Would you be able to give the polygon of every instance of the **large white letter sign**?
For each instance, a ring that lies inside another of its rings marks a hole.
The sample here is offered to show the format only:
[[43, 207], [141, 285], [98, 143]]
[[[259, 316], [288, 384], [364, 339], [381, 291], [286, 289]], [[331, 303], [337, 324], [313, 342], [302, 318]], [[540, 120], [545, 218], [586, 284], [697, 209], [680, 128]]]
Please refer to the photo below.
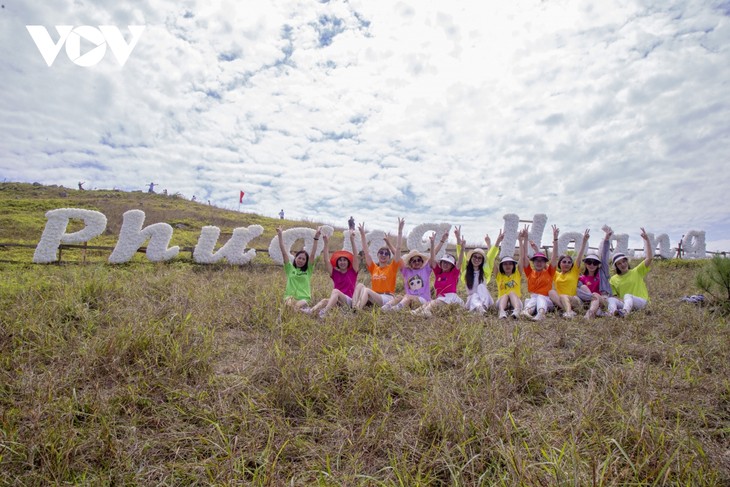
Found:
[[519, 230], [519, 217], [515, 214], [506, 214], [503, 216], [504, 222], [503, 235], [503, 239], [501, 244], [500, 259], [507, 256], [513, 257], [515, 253], [518, 232]]
[[[515, 253], [517, 238], [520, 224], [518, 215], [514, 214], [506, 214], [503, 216], [504, 222], [503, 235], [503, 240], [501, 245], [500, 258], [508, 256], [513, 257]], [[546, 226], [547, 218], [546, 214], [535, 214], [531, 223], [528, 236], [528, 240], [534, 242], [539, 248], [541, 245], [542, 235]], [[534, 252], [528, 244], [527, 252], [530, 257]]]
[[[576, 256], [582, 242], [583, 237], [583, 233], [575, 232], [567, 232], [565, 233], [561, 233], [558, 240], [558, 256], [565, 255], [568, 248], [570, 242], [574, 242], [574, 249], [576, 253]], [[586, 250], [588, 247], [588, 242], [586, 245]], [[577, 263], [578, 266], [582, 263]]]
[[129, 261], [146, 240], [150, 240], [146, 252], [146, 256], [150, 261], [157, 262], [171, 259], [179, 253], [179, 246], [168, 248], [169, 243], [173, 233], [173, 229], [169, 224], [161, 222], [142, 228], [145, 218], [144, 212], [140, 210], [129, 210], [123, 214], [123, 223], [121, 228], [118, 242], [109, 258], [109, 263], [123, 263]]
[[360, 236], [358, 232], [355, 233], [355, 237], [354, 239], [355, 243], [355, 247], [353, 250], [350, 240], [350, 230], [342, 230], [343, 242], [343, 246], [342, 250], [350, 251], [353, 255], [357, 256], [360, 250], [361, 243], [357, 241], [360, 240]]
[[[542, 237], [547, 221], [547, 216], [544, 214], [535, 214], [533, 218], [532, 224], [530, 226], [529, 233], [528, 237], [529, 241], [533, 241], [538, 247], [542, 247]], [[528, 245], [528, 256], [532, 256], [534, 253], [531, 246]]]
[[246, 246], [250, 241], [263, 233], [263, 227], [259, 225], [252, 225], [246, 228], [235, 228], [229, 241], [216, 252], [214, 252], [214, 248], [220, 234], [220, 228], [213, 226], [204, 226], [201, 230], [198, 242], [193, 253], [193, 259], [196, 263], [205, 264], [215, 263], [226, 257], [229, 263], [239, 265], [248, 263], [255, 257], [256, 253], [255, 249], [246, 250]]
[[[379, 249], [386, 246], [384, 239], [386, 233], [380, 230], [367, 231], [365, 235], [368, 248], [366, 249], [361, 249], [361, 239], [360, 234], [356, 235], [355, 244], [358, 250], [363, 250], [369, 253], [374, 262], [378, 262], [378, 258], [377, 254]], [[350, 248], [349, 237], [344, 242], [343, 250], [353, 251]], [[393, 241], [393, 245], [397, 242]], [[357, 255], [354, 251], [353, 254]]]
[[615, 242], [614, 254], [621, 253], [625, 255], [630, 258], [634, 258], [634, 251], [628, 248], [629, 236], [628, 234], [613, 234], [610, 240]]
[[[655, 240], [653, 232], [646, 235], [649, 237], [650, 246], [654, 252], [654, 254], [666, 259], [671, 258], [671, 247], [669, 237], [667, 234], [660, 234]], [[657, 245], [659, 246], [659, 250], [657, 252]]]
[[[298, 227], [285, 230], [282, 233], [284, 247], [289, 256], [290, 263], [294, 257], [291, 253], [291, 248], [297, 240], [303, 240], [303, 249], [309, 252], [314, 242], [313, 238], [316, 233], [316, 229]], [[268, 251], [271, 258], [275, 263], [282, 265], [284, 264], [283, 258], [278, 240], [278, 236], [274, 236], [270, 243]], [[321, 233], [330, 237], [335, 230], [330, 226], [325, 225], [321, 227]], [[321, 253], [323, 246], [321, 241], [314, 256], [310, 255], [310, 262], [313, 262], [316, 257]]]
[[[424, 223], [413, 228], [407, 237], [407, 245], [409, 250], [416, 250], [429, 253], [430, 249], [430, 240], [423, 238], [427, 233], [429, 238], [435, 232], [435, 245], [438, 245], [438, 242], [445, 233], [448, 236], [452, 225], [448, 223]], [[446, 252], [446, 245], [445, 243], [436, 255], [436, 260], [440, 259]]]
[[[82, 209], [63, 208], [48, 211], [45, 216], [48, 220], [39, 243], [36, 248], [33, 259], [33, 263], [48, 263], [56, 261], [58, 246], [62, 243], [83, 243], [103, 233], [106, 227], [107, 220], [105, 215], [97, 211]], [[79, 231], [67, 234], [65, 232], [70, 219], [78, 219], [84, 221], [85, 227]]]
[[682, 248], [684, 249], [686, 258], [695, 259], [702, 259], [706, 258], [707, 251], [706, 253], [705, 231], [699, 231], [691, 230], [686, 233], [683, 241]]

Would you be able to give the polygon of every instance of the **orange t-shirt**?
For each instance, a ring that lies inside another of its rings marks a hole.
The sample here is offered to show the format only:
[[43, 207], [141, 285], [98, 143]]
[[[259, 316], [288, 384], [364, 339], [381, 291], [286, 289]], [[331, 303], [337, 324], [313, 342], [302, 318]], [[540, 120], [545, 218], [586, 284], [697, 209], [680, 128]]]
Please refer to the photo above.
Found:
[[537, 294], [547, 296], [552, 287], [554, 275], [556, 271], [555, 267], [549, 265], [545, 270], [538, 272], [534, 270], [531, 266], [525, 266], [524, 273], [527, 280], [528, 287], [528, 291], [533, 294]]
[[395, 293], [396, 281], [399, 268], [399, 264], [393, 260], [391, 263], [385, 266], [381, 267], [374, 263], [368, 266], [368, 269], [371, 274], [371, 289], [376, 292], [382, 294], [386, 293], [391, 294]]

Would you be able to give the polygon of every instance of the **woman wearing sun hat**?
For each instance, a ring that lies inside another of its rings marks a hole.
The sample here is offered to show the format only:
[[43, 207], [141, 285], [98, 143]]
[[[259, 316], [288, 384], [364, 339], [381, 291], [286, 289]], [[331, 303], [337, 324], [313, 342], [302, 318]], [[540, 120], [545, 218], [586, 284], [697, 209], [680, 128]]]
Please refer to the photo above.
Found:
[[[530, 260], [534, 268], [530, 266], [527, 256], [527, 251], [529, 227], [525, 227], [520, 234], [520, 255], [521, 263], [527, 281], [530, 297], [525, 300], [523, 315], [538, 321], [545, 319], [547, 312], [555, 308], [549, 297], [549, 293], [552, 289], [553, 277], [555, 273], [555, 267], [557, 260], [557, 252], [559, 229], [553, 224], [553, 251], [549, 265], [547, 256], [540, 252], [535, 252]], [[534, 249], [539, 250], [533, 241], [528, 242]]]
[[[412, 311], [412, 313], [418, 315], [431, 316], [433, 310], [437, 307], [447, 304], [457, 304], [463, 306], [465, 302], [457, 295], [457, 290], [464, 254], [464, 242], [462, 239], [457, 258], [452, 255], [447, 253], [440, 258], [438, 264], [432, 266], [435, 276], [434, 287], [436, 294], [436, 298], [424, 304], [418, 309]], [[445, 238], [435, 245], [435, 234], [430, 237], [432, 251], [432, 255], [437, 254], [445, 242]], [[460, 231], [457, 227], [455, 233], [458, 243], [460, 236]]]
[[[415, 249], [407, 253], [400, 261], [401, 271], [404, 283], [405, 295], [398, 297], [383, 307], [384, 310], [399, 310], [403, 308], [419, 307], [431, 301], [431, 296], [430, 279], [435, 263], [435, 255], [437, 251], [434, 245], [435, 235], [431, 235], [431, 242], [430, 255]], [[448, 232], [442, 236], [438, 249], [445, 243], [448, 237]]]
[[511, 309], [513, 318], [517, 319], [522, 310], [521, 294], [522, 266], [513, 258], [509, 256], [505, 256], [500, 261], [496, 275], [496, 281], [498, 290], [497, 305], [499, 319], [507, 318], [507, 311]]
[[[641, 236], [644, 241], [645, 254], [645, 258], [636, 268], [630, 269], [628, 258], [624, 253], [618, 253], [613, 256], [612, 262], [617, 273], [611, 277], [610, 282], [613, 293], [621, 300], [617, 303], [622, 307], [617, 310], [618, 316], [625, 316], [635, 309], [639, 310], [645, 308], [649, 302], [649, 296], [645, 281], [645, 277], [648, 273], [653, 259], [653, 250], [647, 234], [643, 226], [641, 229]], [[613, 314], [613, 306], [609, 306], [609, 314]]]
[[[582, 306], [582, 301], [577, 296], [578, 283], [580, 276], [580, 267], [574, 263], [573, 258], [566, 254], [560, 256], [557, 261], [558, 265], [554, 278], [555, 289], [550, 291], [549, 295], [554, 304], [563, 310], [563, 317], [568, 318], [573, 318], [576, 314], [573, 310], [573, 306]], [[582, 241], [575, 261], [581, 263], [585, 251], [590, 234], [587, 228], [583, 235]]]
[[369, 302], [377, 306], [382, 306], [390, 302], [394, 297], [401, 250], [404, 219], [398, 218], [398, 234], [395, 246], [391, 245], [388, 236], [384, 238], [385, 245], [378, 250], [378, 261], [376, 265], [369, 253], [366, 238], [364, 224], [359, 225], [362, 247], [368, 269], [371, 275], [371, 289], [361, 283], [357, 284], [353, 296], [353, 309], [361, 310]]
[[596, 317], [601, 306], [607, 307], [611, 291], [609, 279], [609, 250], [610, 238], [613, 233], [612, 229], [604, 224], [604, 239], [601, 245], [600, 255], [595, 252], [591, 252], [587, 253], [583, 260], [584, 268], [583, 272], [579, 279], [579, 286], [577, 290], [577, 296], [585, 303], [589, 303], [589, 308], [584, 317], [589, 320]]
[[[480, 248], [476, 248], [470, 251], [461, 266], [462, 279], [466, 285], [467, 297], [465, 306], [467, 310], [483, 314], [494, 302], [486, 286], [491, 279], [493, 271], [493, 265], [499, 251], [499, 247], [504, 237], [501, 229], [499, 235], [493, 247], [488, 234], [485, 239], [487, 251]], [[457, 242], [457, 252], [462, 252], [465, 245], [465, 240], [460, 234], [458, 227], [455, 231]]]
[[[322, 254], [324, 259], [326, 270], [333, 282], [333, 289], [329, 298], [323, 299], [311, 309], [311, 313], [319, 312], [319, 317], [324, 317], [335, 305], [340, 304], [348, 307], [352, 307], [352, 298], [356, 284], [359, 267], [359, 259], [355, 259], [351, 252], [344, 250], [340, 250], [333, 253], [331, 257], [329, 254], [329, 238], [323, 234], [322, 237], [324, 245]], [[355, 231], [348, 231], [352, 250], [355, 249]]]

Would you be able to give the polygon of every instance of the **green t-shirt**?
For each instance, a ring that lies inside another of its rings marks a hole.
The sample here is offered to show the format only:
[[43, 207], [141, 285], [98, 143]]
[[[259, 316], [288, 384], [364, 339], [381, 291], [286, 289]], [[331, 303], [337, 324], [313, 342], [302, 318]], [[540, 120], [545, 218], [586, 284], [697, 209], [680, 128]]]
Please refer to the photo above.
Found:
[[613, 293], [620, 298], [623, 298], [627, 293], [649, 301], [649, 294], [645, 283], [644, 278], [648, 273], [650, 268], [645, 265], [643, 260], [637, 267], [630, 269], [625, 274], [616, 274], [610, 278], [610, 283]]
[[[494, 244], [486, 253], [486, 256], [483, 267], [484, 279], [484, 285], [488, 284], [491, 280], [493, 271], [494, 262], [500, 248]], [[461, 273], [461, 282], [466, 283], [466, 271], [468, 263], [468, 258], [465, 256], [462, 262]], [[457, 244], [456, 247], [456, 256], [461, 252], [461, 245]]]
[[292, 297], [297, 300], [306, 300], [308, 303], [311, 298], [311, 279], [313, 268], [313, 264], [310, 260], [307, 271], [303, 271], [295, 267], [290, 263], [285, 263], [284, 268], [287, 278], [285, 294], [284, 298]]

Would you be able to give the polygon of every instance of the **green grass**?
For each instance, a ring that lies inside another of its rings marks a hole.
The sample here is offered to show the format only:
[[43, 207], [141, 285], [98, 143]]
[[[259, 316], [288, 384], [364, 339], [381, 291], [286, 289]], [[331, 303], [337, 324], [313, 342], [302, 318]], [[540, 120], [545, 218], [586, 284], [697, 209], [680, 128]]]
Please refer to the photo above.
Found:
[[[623, 319], [565, 320], [552, 315], [543, 323], [478, 318], [460, 310], [442, 310], [430, 320], [403, 313], [333, 313], [322, 321], [280, 310], [285, 277], [279, 267], [264, 265], [198, 265], [182, 260], [161, 264], [140, 262], [109, 266], [101, 261], [89, 264], [43, 265], [0, 262], [0, 485], [68, 484], [409, 486], [656, 485], [730, 485], [730, 330], [726, 317], [678, 300], [692, 292], [698, 265], [657, 261], [647, 279], [652, 299], [649, 309]], [[332, 287], [320, 264], [313, 278], [314, 296], [323, 298]]]

